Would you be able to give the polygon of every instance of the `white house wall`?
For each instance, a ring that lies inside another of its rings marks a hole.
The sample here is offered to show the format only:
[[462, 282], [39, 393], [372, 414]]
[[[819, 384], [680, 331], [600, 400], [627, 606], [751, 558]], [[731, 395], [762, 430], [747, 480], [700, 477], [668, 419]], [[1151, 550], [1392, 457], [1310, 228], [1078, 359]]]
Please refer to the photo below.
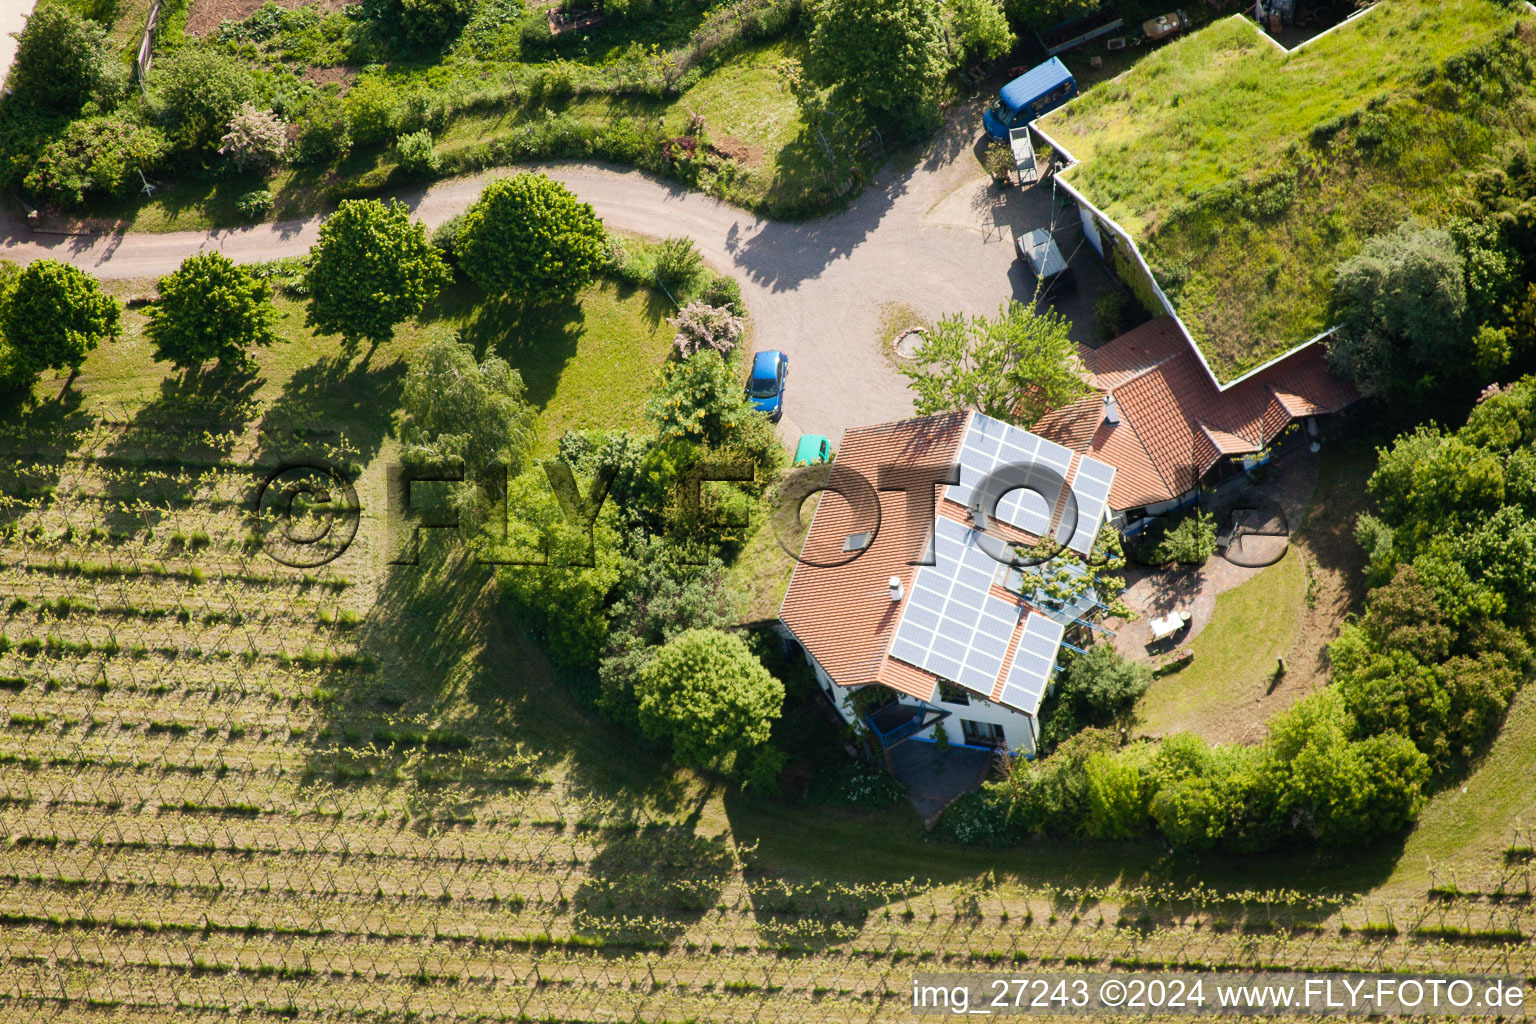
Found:
[[961, 743], [964, 739], [961, 719], [998, 725], [1003, 728], [1006, 745], [1014, 753], [1032, 757], [1036, 751], [1034, 719], [1029, 715], [979, 697], [972, 693], [968, 705], [953, 704], [936, 698], [931, 703], [950, 712], [952, 716], [943, 722], [950, 743]]

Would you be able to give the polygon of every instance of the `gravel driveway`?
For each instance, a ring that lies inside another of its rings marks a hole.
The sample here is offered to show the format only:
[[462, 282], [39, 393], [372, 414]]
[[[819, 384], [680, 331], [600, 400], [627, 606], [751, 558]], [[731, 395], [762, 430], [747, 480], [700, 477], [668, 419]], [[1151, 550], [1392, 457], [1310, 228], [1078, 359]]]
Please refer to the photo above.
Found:
[[[1057, 222], [1059, 243], [1072, 258], [1081, 288], [1062, 303], [1081, 341], [1092, 343], [1091, 298], [1108, 279], [1098, 259], [1082, 245], [1076, 214], [1055, 202], [1050, 185], [998, 190], [981, 171], [972, 151], [980, 129], [970, 110], [952, 119], [946, 132], [910, 167], [887, 166], [845, 212], [804, 223], [767, 221], [714, 199], [633, 171], [564, 163], [536, 167], [567, 184], [613, 228], [655, 236], [688, 235], [711, 263], [738, 276], [752, 317], [755, 347], [783, 349], [791, 359], [782, 435], [791, 441], [801, 432], [824, 433], [837, 442], [847, 427], [911, 415], [911, 394], [879, 343], [881, 308], [888, 303], [905, 304], [927, 319], [953, 312], [993, 314], [1008, 298], [1029, 298], [1033, 282], [1013, 259], [1013, 233]], [[4, 257], [24, 262], [46, 257], [70, 261], [104, 278], [149, 279], [169, 272], [192, 252], [216, 248], [238, 261], [262, 261], [301, 253], [315, 243], [320, 217], [230, 230], [78, 236], [38, 234], [12, 219], [0, 220]], [[421, 220], [433, 227], [467, 208], [490, 178], [514, 172], [509, 169], [443, 181], [399, 194]]]

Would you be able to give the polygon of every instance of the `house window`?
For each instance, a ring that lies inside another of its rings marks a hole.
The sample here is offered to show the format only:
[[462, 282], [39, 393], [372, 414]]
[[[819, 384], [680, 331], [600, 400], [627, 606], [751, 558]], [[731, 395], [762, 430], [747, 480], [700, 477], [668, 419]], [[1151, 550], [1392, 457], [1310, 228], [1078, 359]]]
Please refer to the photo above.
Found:
[[939, 694], [941, 702], [954, 705], [968, 706], [970, 702], [970, 693], [958, 685], [940, 680], [939, 685]]
[[1001, 746], [1005, 744], [1004, 731], [1001, 725], [995, 723], [983, 722], [961, 719], [963, 740], [966, 744], [978, 746]]
[[872, 532], [859, 532], [846, 537], [842, 550], [845, 552], [860, 551], [867, 549], [872, 541]]

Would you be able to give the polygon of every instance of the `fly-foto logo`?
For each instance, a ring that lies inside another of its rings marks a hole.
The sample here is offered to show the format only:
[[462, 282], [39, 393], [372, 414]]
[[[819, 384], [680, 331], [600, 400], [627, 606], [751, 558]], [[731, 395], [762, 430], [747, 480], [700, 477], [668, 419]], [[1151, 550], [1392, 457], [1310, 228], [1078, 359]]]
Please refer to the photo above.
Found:
[[[935, 565], [935, 525], [941, 498], [939, 488], [968, 487], [964, 510], [974, 527], [977, 544], [994, 560], [1020, 568], [1042, 564], [1069, 550], [1089, 559], [1097, 523], [1081, 527], [1079, 499], [1057, 468], [1025, 460], [999, 465], [972, 483], [955, 463], [896, 463], [879, 466], [873, 479], [848, 466], [835, 463], [789, 469], [769, 497], [770, 517], [776, 540], [799, 563], [816, 568], [845, 567], [870, 551], [893, 514], [903, 516], [902, 536], [917, 539], [907, 564]], [[306, 463], [273, 471], [258, 491], [256, 513], [268, 555], [294, 568], [314, 568], [336, 560], [355, 539], [362, 511], [354, 484], [334, 467]], [[423, 536], [429, 531], [460, 531], [463, 517], [454, 503], [420, 501], [426, 487], [475, 488], [490, 508], [486, 521], [491, 540], [505, 542], [509, 515], [507, 466], [494, 465], [468, 478], [462, 464], [395, 464], [386, 468], [385, 526], [390, 565], [418, 565]], [[609, 498], [618, 470], [603, 466], [582, 487], [570, 465], [552, 460], [541, 467], [564, 521], [586, 541], [580, 553], [557, 561], [546, 548], [514, 550], [504, 543], [487, 545], [474, 556], [484, 565], [585, 567], [595, 566], [596, 523]], [[705, 484], [751, 482], [756, 471], [751, 461], [699, 462], [681, 473], [674, 485], [673, 505], [682, 521], [740, 527], [715, 515]], [[848, 534], [860, 542], [827, 552], [808, 549], [806, 512], [812, 499], [847, 505]], [[998, 521], [1029, 534], [1034, 543], [1024, 543], [988, 526]], [[899, 492], [891, 513], [882, 508], [881, 493]], [[1006, 500], [1011, 514], [998, 513]]]

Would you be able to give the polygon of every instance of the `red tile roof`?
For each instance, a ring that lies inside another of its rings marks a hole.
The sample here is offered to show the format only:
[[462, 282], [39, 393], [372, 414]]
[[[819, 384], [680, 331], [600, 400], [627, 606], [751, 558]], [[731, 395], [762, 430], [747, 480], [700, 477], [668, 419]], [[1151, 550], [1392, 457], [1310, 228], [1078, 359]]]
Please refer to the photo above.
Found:
[[[929, 538], [924, 519], [909, 519], [902, 491], [879, 491], [880, 526], [867, 550], [850, 561], [842, 548], [849, 534], [868, 530], [870, 523], [857, 521], [850, 503], [828, 491], [817, 506], [780, 611], [780, 618], [833, 681], [844, 688], [879, 683], [924, 701], [932, 699], [939, 675], [892, 654], [892, 642], [909, 604], [890, 601], [889, 579], [897, 576], [908, 593], [913, 594], [919, 567], [907, 564], [922, 553]], [[878, 480], [880, 467], [900, 463], [958, 464], [976, 466], [975, 451], [969, 463], [962, 451], [980, 414], [962, 412], [854, 429], [846, 432], [834, 466], [855, 471], [871, 481]], [[1022, 625], [1011, 627], [1006, 654], [996, 677], [983, 686], [961, 683], [986, 698], [1002, 704], [1001, 695]], [[937, 517], [971, 527], [973, 515], [943, 486], [932, 509]], [[986, 531], [996, 539], [1028, 545], [1039, 538], [994, 516]], [[1022, 610], [1030, 605], [1026, 599], [993, 583], [990, 596]], [[1053, 523], [1071, 506], [1068, 492], [1059, 496]], [[1074, 481], [1083, 458], [1074, 454], [1066, 478]], [[953, 552], [939, 555], [940, 566], [948, 559], [960, 570]]]
[[[889, 599], [888, 579], [898, 575], [910, 593], [918, 567], [907, 564], [927, 538], [910, 535], [903, 491], [880, 491], [880, 529], [864, 554], [846, 565], [822, 569], [805, 562], [838, 562], [846, 535], [864, 527], [856, 523], [848, 502], [827, 493], [817, 507], [779, 616], [832, 679], [844, 687], [879, 682], [923, 700], [931, 698], [937, 677], [885, 656], [903, 609]], [[834, 463], [857, 471], [873, 482], [881, 465], [897, 461], [955, 463], [970, 413], [962, 412], [847, 430]]]
[[[1035, 429], [1043, 436], [1115, 466], [1117, 471], [1110, 503], [1117, 510], [1167, 500], [1189, 491], [1221, 456], [1259, 451], [1295, 418], [1338, 411], [1358, 398], [1357, 391], [1328, 371], [1324, 347], [1316, 343], [1223, 391], [1218, 389], [1170, 318], [1157, 318], [1099, 348], [1082, 352], [1087, 381], [1095, 393], [1042, 419]], [[1099, 407], [1099, 425], [1090, 432], [1087, 424], [1106, 392], [1113, 397], [1120, 413], [1120, 424], [1105, 424]]]

